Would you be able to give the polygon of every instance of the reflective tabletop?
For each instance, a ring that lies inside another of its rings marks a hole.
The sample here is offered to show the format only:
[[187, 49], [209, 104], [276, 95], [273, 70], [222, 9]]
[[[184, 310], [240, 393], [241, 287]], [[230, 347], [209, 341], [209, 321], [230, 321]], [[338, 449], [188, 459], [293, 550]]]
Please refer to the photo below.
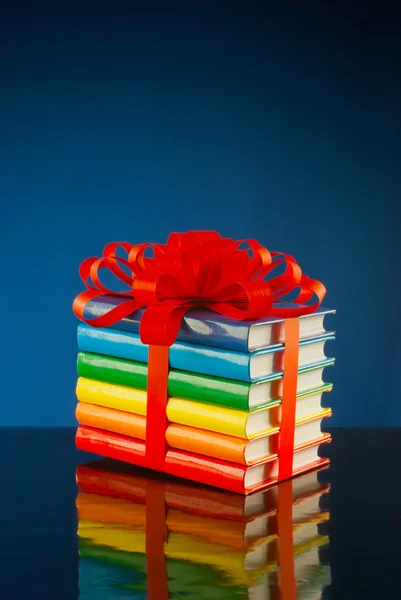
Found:
[[333, 430], [327, 453], [331, 460], [330, 467], [309, 473], [264, 491], [246, 497], [178, 479], [163, 477], [145, 470], [78, 452], [74, 446], [74, 429], [7, 428], [0, 430], [3, 448], [0, 463], [2, 477], [0, 518], [1, 524], [0, 599], [5, 600], [36, 598], [56, 600], [191, 599], [214, 599], [291, 600], [295, 599], [401, 598], [401, 488], [400, 483], [401, 429]]

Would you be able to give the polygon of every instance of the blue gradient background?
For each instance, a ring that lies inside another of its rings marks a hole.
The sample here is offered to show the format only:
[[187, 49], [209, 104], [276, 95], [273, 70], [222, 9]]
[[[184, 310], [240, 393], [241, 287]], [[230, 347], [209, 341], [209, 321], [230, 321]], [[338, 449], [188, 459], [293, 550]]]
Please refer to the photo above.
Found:
[[325, 282], [328, 292], [326, 305], [337, 308], [335, 353], [336, 357], [333, 426], [401, 425], [399, 276], [400, 242], [400, 25], [398, 9], [384, 3], [379, 14], [366, 7], [350, 8], [346, 2], [323, 7], [317, 2], [281, 3], [279, 10], [268, 3], [237, 2], [117, 2], [103, 10], [102, 2], [68, 9], [39, 7], [3, 15], [0, 25], [1, 92], [0, 97], [0, 183], [2, 259], [1, 425], [74, 425], [75, 396], [76, 321], [70, 309], [74, 295], [82, 289], [77, 270], [82, 258], [99, 253], [108, 241], [164, 241], [171, 230], [214, 229], [233, 238], [254, 237], [271, 249], [293, 253], [308, 274]]

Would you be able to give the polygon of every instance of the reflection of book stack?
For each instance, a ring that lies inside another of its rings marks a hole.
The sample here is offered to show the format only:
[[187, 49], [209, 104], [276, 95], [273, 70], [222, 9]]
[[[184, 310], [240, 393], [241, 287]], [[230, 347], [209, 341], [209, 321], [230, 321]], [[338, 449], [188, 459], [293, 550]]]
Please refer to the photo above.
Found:
[[[278, 584], [278, 565], [280, 532], [278, 527], [279, 495], [278, 486], [246, 497], [191, 484], [187, 485], [175, 480], [155, 480], [153, 484], [164, 499], [166, 510], [166, 523], [168, 534], [164, 547], [170, 597], [215, 598], [243, 597], [244, 592], [252, 598], [266, 600]], [[106, 571], [102, 571], [102, 586], [109, 568], [110, 585], [115, 581], [123, 589], [146, 589], [146, 494], [148, 480], [139, 469], [125, 471], [121, 468], [116, 472], [116, 463], [103, 461], [78, 468], [77, 479], [80, 490], [77, 500], [79, 519], [80, 554], [83, 568], [87, 572], [97, 564], [107, 565]], [[303, 475], [280, 486], [287, 486], [292, 496], [292, 530], [294, 570], [300, 598], [308, 598], [312, 587], [321, 590], [328, 581], [328, 567], [322, 563], [322, 550], [328, 543], [328, 485], [320, 483], [326, 472], [319, 471]], [[85, 577], [84, 581], [93, 586], [94, 582]]]
[[[169, 366], [168, 386], [165, 472], [184, 478], [242, 493], [248, 493], [277, 482], [279, 436], [282, 414], [284, 351], [284, 319], [266, 318], [257, 321], [237, 322], [207, 311], [192, 311], [187, 314], [180, 329], [177, 340], [169, 350]], [[148, 347], [142, 343], [138, 334], [141, 310], [108, 328], [97, 329], [82, 323], [78, 328], [78, 371], [77, 396], [79, 401], [76, 414], [80, 426], [77, 433], [77, 444], [80, 449], [134, 464], [145, 466], [146, 437]], [[325, 357], [325, 342], [335, 337], [324, 328], [325, 315], [333, 311], [320, 310], [300, 319], [300, 333], [293, 465], [293, 475], [321, 466], [320, 446], [331, 438], [322, 432], [322, 421], [331, 414], [324, 397], [332, 386], [324, 381], [324, 368], [333, 364], [334, 359]], [[116, 307], [121, 299], [106, 296], [89, 302], [84, 311], [87, 318], [97, 317]]]

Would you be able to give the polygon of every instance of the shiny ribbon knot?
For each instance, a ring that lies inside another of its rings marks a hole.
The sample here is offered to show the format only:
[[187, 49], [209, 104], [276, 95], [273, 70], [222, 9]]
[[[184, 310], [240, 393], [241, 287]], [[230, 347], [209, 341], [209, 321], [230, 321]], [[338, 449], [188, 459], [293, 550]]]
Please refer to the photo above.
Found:
[[[176, 339], [182, 319], [188, 310], [195, 307], [203, 307], [236, 320], [253, 319], [271, 315], [284, 318], [300, 316], [314, 312], [320, 304], [326, 291], [321, 283], [302, 274], [301, 269], [292, 256], [278, 252], [270, 252], [255, 240], [236, 241], [229, 238], [223, 238], [215, 231], [190, 231], [186, 233], [171, 233], [166, 245], [142, 243], [134, 246], [128, 243], [112, 243], [107, 245], [101, 258], [89, 257], [80, 265], [80, 275], [87, 289], [74, 300], [73, 310], [80, 319], [95, 327], [109, 327], [139, 309], [144, 309], [140, 325], [140, 338], [143, 343], [170, 346]], [[105, 294], [119, 296], [122, 302], [102, 316], [85, 319], [85, 306], [90, 300]], [[100, 269], [106, 269], [131, 289], [117, 292], [103, 284], [100, 279]], [[283, 302], [286, 296], [296, 289], [296, 296], [289, 301]], [[120, 258], [116, 253], [119, 248], [126, 252], [128, 258]]]

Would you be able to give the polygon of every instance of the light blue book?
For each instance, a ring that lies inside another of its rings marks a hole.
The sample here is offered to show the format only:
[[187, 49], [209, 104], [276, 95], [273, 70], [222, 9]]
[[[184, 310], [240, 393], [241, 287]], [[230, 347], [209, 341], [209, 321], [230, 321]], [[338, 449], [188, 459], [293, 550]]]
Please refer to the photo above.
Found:
[[[255, 382], [283, 373], [284, 344], [276, 344], [266, 349], [251, 353], [241, 352], [186, 343], [178, 341], [171, 346], [169, 353], [170, 368], [175, 369], [248, 382]], [[80, 351], [111, 356], [144, 363], [148, 363], [148, 346], [142, 343], [138, 334], [107, 328], [95, 328], [82, 323], [78, 328], [78, 345]], [[331, 363], [334, 359], [325, 357], [325, 341], [334, 339], [334, 333], [327, 333], [317, 337], [300, 340], [299, 357], [299, 369], [312, 365], [323, 365]]]

